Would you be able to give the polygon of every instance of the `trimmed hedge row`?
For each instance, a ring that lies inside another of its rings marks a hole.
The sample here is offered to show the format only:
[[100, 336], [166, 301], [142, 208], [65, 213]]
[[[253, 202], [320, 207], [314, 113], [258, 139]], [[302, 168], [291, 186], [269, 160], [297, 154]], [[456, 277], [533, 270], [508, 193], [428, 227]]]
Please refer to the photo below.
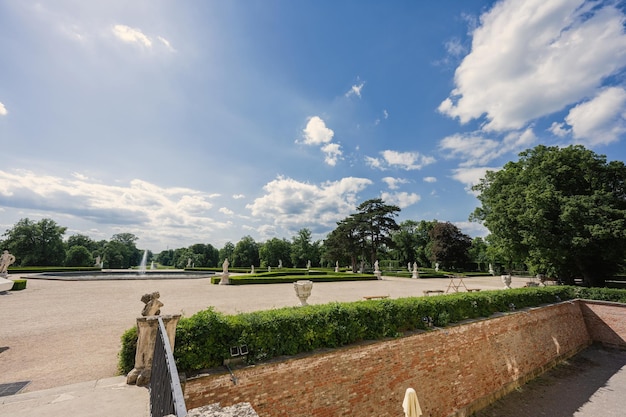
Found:
[[14, 282], [13, 286], [11, 290], [13, 291], [17, 291], [26, 289], [27, 284], [27, 280], [25, 279], [15, 279]]
[[41, 267], [34, 266], [30, 267], [11, 267], [7, 270], [9, 274], [26, 273], [35, 273], [56, 272], [60, 272], [95, 271], [99, 271], [102, 269], [99, 267], [60, 267], [56, 266], [52, 267]]
[[[238, 275], [229, 277], [229, 281], [230, 285], [265, 284], [292, 283], [301, 280], [309, 280], [315, 282], [357, 281], [372, 280], [377, 280], [376, 276], [365, 274], [330, 274], [320, 271], [310, 271], [311, 273], [307, 275], [303, 274], [299, 275], [295, 275], [292, 273], [268, 273], [249, 275]], [[221, 276], [215, 276], [210, 279], [213, 284], [217, 284], [221, 281]]]
[[[229, 347], [247, 345], [249, 352], [248, 361], [253, 363], [284, 355], [293, 355], [321, 348], [334, 348], [365, 340], [378, 340], [390, 337], [399, 337], [405, 332], [428, 329], [430, 324], [441, 327], [468, 319], [490, 316], [495, 313], [579, 298], [610, 301], [626, 303], [626, 290], [556, 286], [452, 294], [433, 297], [417, 297], [350, 302], [285, 308], [232, 315], [225, 315], [210, 308], [187, 318], [181, 318], [177, 330], [174, 355], [179, 369], [183, 371], [192, 371], [219, 366], [229, 357]], [[119, 355], [119, 369], [121, 373], [129, 372], [134, 364], [137, 335], [136, 328], [131, 328], [122, 337], [122, 349]]]

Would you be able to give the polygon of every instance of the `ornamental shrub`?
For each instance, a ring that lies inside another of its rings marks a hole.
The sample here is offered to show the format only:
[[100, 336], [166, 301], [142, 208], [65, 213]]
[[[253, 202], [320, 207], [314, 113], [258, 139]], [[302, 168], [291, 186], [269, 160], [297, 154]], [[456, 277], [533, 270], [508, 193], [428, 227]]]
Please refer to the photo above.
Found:
[[14, 282], [13, 287], [10, 289], [13, 291], [17, 291], [26, 289], [27, 284], [27, 280], [25, 279], [15, 279]]
[[[224, 360], [230, 357], [230, 347], [246, 345], [249, 352], [247, 360], [252, 363], [286, 355], [293, 355], [322, 348], [334, 348], [366, 340], [380, 340], [385, 338], [401, 336], [405, 332], [426, 330], [432, 325], [439, 327], [469, 319], [488, 317], [497, 312], [503, 312], [579, 298], [621, 302], [626, 302], [626, 290], [552, 286], [449, 294], [437, 296], [374, 300], [291, 307], [233, 315], [226, 315], [216, 312], [212, 308], [199, 312], [188, 318], [182, 318], [178, 323], [174, 355], [180, 371], [192, 371], [221, 366]], [[122, 372], [128, 372], [133, 366], [137, 330], [133, 327], [122, 336], [122, 348], [119, 367]]]

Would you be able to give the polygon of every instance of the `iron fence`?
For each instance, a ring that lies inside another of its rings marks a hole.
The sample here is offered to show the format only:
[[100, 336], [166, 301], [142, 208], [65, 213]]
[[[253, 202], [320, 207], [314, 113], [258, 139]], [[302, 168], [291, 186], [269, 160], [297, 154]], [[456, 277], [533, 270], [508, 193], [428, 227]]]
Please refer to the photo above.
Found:
[[152, 417], [161, 417], [172, 414], [178, 417], [187, 417], [187, 411], [178, 374], [173, 355], [165, 327], [161, 317], [158, 317], [158, 327], [154, 351], [149, 388], [150, 392], [150, 411]]

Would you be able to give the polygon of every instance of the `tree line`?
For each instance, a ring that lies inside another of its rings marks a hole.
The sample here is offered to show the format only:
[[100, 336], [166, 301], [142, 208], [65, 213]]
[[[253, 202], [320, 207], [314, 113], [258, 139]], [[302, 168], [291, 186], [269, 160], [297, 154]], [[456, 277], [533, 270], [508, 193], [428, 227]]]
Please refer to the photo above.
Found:
[[[226, 257], [233, 267], [268, 266], [305, 267], [310, 260], [312, 266], [333, 267], [336, 263], [356, 270], [361, 263], [373, 264], [377, 259], [402, 269], [414, 263], [421, 267], [431, 267], [437, 264], [447, 271], [486, 270], [491, 263], [497, 273], [523, 270], [533, 274], [543, 274], [572, 285], [579, 278], [588, 286], [603, 286], [607, 278], [623, 273], [626, 261], [626, 167], [622, 161], [607, 162], [605, 157], [578, 145], [560, 148], [540, 145], [519, 154], [519, 160], [509, 162], [499, 171], [488, 171], [474, 188], [480, 205], [470, 216], [470, 220], [482, 223], [490, 232], [486, 238], [471, 238], [450, 222], [407, 220], [399, 224], [395, 220], [401, 208], [378, 199], [367, 200], [356, 207], [356, 212], [342, 220], [323, 240], [313, 242], [311, 230], [304, 228], [289, 240], [276, 238], [260, 243], [247, 235], [235, 244], [228, 242], [221, 249], [202, 243], [149, 255], [149, 259], [166, 266], [218, 267]], [[72, 266], [93, 265], [96, 258], [103, 260], [105, 268], [128, 268], [139, 264], [143, 251], [136, 247], [137, 237], [130, 233], [115, 234], [109, 241], [95, 241], [80, 233], [63, 240], [66, 229], [49, 218], [36, 222], [25, 218], [4, 233], [1, 245], [17, 257], [16, 265], [27, 266], [63, 265]]]
[[[477, 254], [483, 250], [484, 242], [479, 237], [473, 241], [450, 222], [426, 221], [417, 222], [410, 220], [397, 224], [395, 218], [400, 210], [397, 206], [385, 204], [382, 199], [371, 199], [359, 205], [356, 213], [337, 223], [337, 227], [323, 240], [313, 241], [311, 231], [307, 228], [300, 229], [290, 240], [283, 238], [273, 238], [263, 242], [257, 242], [250, 236], [244, 236], [235, 244], [227, 242], [220, 250], [211, 244], [197, 243], [188, 247], [164, 250], [157, 254], [148, 251], [148, 262], [153, 261], [161, 265], [178, 268], [195, 267], [218, 267], [227, 257], [232, 267], [276, 267], [280, 265], [287, 268], [305, 268], [309, 263], [314, 267], [333, 267], [338, 263], [343, 266], [350, 265], [355, 272], [361, 262], [371, 267], [376, 260], [385, 260], [396, 266], [415, 263], [424, 268], [438, 263], [451, 270], [467, 268], [472, 260], [472, 247]], [[4, 233], [1, 245], [17, 257], [16, 266], [94, 266], [99, 260], [104, 268], [130, 268], [139, 264], [144, 250], [136, 247], [138, 237], [131, 233], [114, 234], [110, 240], [96, 241], [83, 234], [75, 234], [64, 240], [65, 228], [48, 218], [35, 222], [25, 217]]]

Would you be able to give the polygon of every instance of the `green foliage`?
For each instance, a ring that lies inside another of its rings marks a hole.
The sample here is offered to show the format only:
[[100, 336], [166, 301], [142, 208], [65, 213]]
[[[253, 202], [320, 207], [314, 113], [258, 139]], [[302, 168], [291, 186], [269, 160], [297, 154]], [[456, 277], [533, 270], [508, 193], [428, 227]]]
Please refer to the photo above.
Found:
[[272, 266], [278, 265], [281, 259], [287, 268], [291, 265], [291, 243], [285, 239], [273, 238], [260, 245], [259, 249], [260, 265], [262, 267]]
[[121, 349], [118, 355], [118, 371], [120, 375], [126, 374], [134, 368], [138, 334], [137, 328], [136, 326], [127, 330], [121, 337]]
[[11, 229], [7, 230], [4, 234], [6, 238], [3, 242], [4, 248], [10, 251], [16, 258], [15, 266], [35, 266], [62, 265], [65, 259], [65, 248], [62, 237], [67, 228], [58, 226], [52, 219], [45, 219], [35, 222], [25, 218], [17, 222]]
[[10, 289], [13, 291], [17, 291], [26, 289], [27, 284], [27, 280], [25, 279], [15, 279], [14, 282], [13, 287]]
[[[301, 280], [309, 280], [315, 282], [355, 281], [372, 280], [378, 279], [374, 275], [360, 274], [334, 274], [330, 274], [320, 271], [302, 271], [298, 273], [293, 271], [262, 273], [258, 274], [237, 275], [228, 277], [231, 285], [266, 284], [292, 283]], [[218, 284], [221, 279], [220, 275], [211, 278], [212, 284]]]
[[470, 237], [462, 233], [458, 227], [449, 222], [437, 222], [429, 232], [430, 242], [431, 261], [434, 263], [439, 262], [442, 267], [455, 271], [465, 269], [469, 262], [469, 248], [471, 247], [472, 241]]
[[602, 286], [605, 279], [622, 269], [626, 253], [626, 168], [623, 162], [615, 161], [607, 163], [605, 158], [579, 145], [560, 148], [541, 145], [521, 153], [519, 161], [507, 163], [502, 170], [496, 172], [488, 171], [479, 184], [474, 187], [482, 206], [476, 209], [470, 219], [482, 221], [491, 233], [489, 240], [493, 245], [500, 262], [505, 263], [510, 271], [514, 263], [526, 263], [532, 272], [556, 277], [567, 283], [573, 283], [575, 278], [582, 278], [587, 286]]
[[91, 266], [94, 264], [94, 260], [90, 251], [85, 247], [81, 245], [76, 245], [69, 248], [67, 252], [65, 263], [66, 266]]
[[[233, 315], [224, 315], [209, 309], [180, 320], [177, 328], [175, 356], [179, 369], [189, 371], [219, 366], [229, 357], [230, 346], [247, 345], [249, 352], [248, 361], [255, 362], [269, 359], [284, 355], [292, 355], [317, 349], [338, 347], [366, 340], [376, 340], [400, 336], [405, 332], [429, 329], [429, 317], [433, 325], [440, 327], [470, 319], [488, 317], [497, 312], [504, 312], [582, 297], [621, 302], [626, 302], [626, 290], [593, 289], [563, 286], [553, 286], [469, 293], [457, 293], [433, 297], [416, 297], [327, 304], [285, 308]], [[132, 367], [133, 351], [136, 340], [136, 330], [130, 329], [122, 338], [122, 350], [120, 354], [120, 370], [127, 372]]]
[[244, 236], [235, 246], [232, 256], [230, 259], [233, 266], [238, 267], [247, 267], [253, 265], [259, 265], [259, 250], [258, 245], [251, 236]]

